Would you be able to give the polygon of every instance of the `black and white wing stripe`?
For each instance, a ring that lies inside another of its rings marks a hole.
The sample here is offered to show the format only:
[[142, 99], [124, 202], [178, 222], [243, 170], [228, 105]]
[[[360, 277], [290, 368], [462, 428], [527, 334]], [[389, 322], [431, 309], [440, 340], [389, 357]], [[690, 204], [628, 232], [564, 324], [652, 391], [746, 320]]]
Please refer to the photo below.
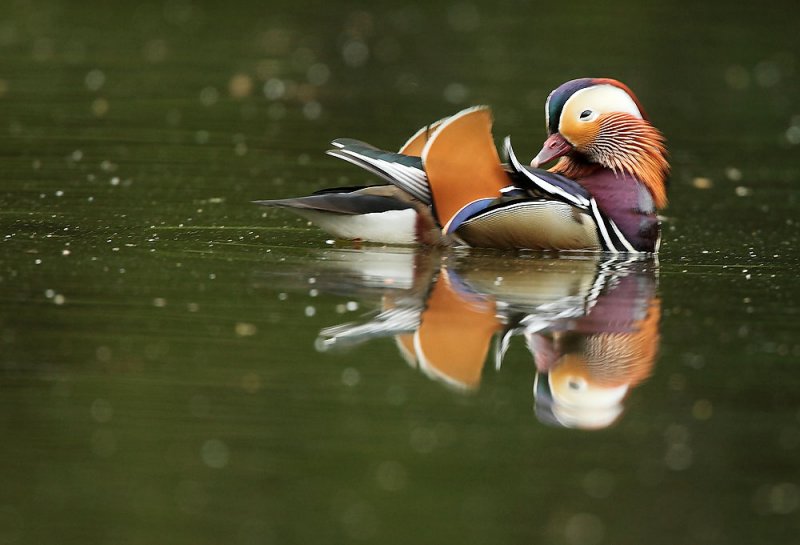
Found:
[[504, 146], [513, 170], [523, 180], [539, 190], [558, 199], [584, 209], [588, 209], [591, 195], [585, 188], [575, 181], [565, 177], [545, 170], [532, 168], [520, 163], [515, 154], [511, 145], [510, 137], [505, 137]]
[[412, 307], [410, 308], [396, 308], [385, 310], [366, 323], [347, 323], [322, 329], [315, 344], [318, 351], [326, 351], [332, 349], [355, 345], [373, 338], [391, 336], [402, 334], [412, 333], [420, 327], [420, 315], [423, 307]]
[[591, 214], [596, 224], [599, 237], [604, 251], [615, 253], [627, 252], [640, 253], [626, 238], [613, 220], [608, 217], [599, 208], [596, 201], [589, 191], [577, 182], [563, 176], [545, 170], [532, 168], [519, 162], [511, 145], [510, 137], [505, 137], [504, 146], [516, 179], [553, 198], [570, 204]]
[[590, 202], [590, 211], [595, 221], [602, 245], [604, 250], [615, 254], [623, 252], [639, 253], [621, 232], [614, 221], [601, 212], [595, 199], [591, 197]]
[[359, 166], [407, 192], [424, 203], [431, 204], [432, 198], [426, 175], [420, 158], [384, 151], [356, 139], [335, 139], [332, 143], [337, 149], [328, 150], [327, 154], [344, 160]]

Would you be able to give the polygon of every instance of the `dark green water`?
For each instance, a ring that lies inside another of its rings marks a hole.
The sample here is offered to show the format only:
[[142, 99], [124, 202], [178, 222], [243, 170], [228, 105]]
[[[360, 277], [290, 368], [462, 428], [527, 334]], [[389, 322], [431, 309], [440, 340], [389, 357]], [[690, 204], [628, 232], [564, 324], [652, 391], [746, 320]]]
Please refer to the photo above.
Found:
[[[0, 543], [538, 543], [580, 545], [611, 543], [792, 543], [800, 529], [800, 314], [799, 260], [800, 22], [794, 4], [674, 3], [532, 3], [508, 0], [490, 3], [155, 2], [123, 3], [10, 0], [0, 6], [0, 502]], [[471, 366], [469, 389], [404, 361], [391, 335], [372, 338], [343, 350], [323, 350], [319, 330], [347, 322], [365, 324], [391, 305], [417, 310], [446, 281], [464, 280], [455, 314], [490, 304], [531, 314], [531, 305], [558, 302], [567, 310], [580, 307], [596, 276], [594, 265], [529, 255], [415, 255], [409, 250], [332, 247], [324, 234], [281, 212], [264, 213], [248, 201], [302, 194], [327, 185], [364, 182], [363, 174], [322, 154], [331, 138], [350, 135], [392, 149], [420, 126], [471, 104], [492, 104], [497, 138], [513, 133], [516, 149], [534, 154], [544, 137], [543, 102], [551, 89], [567, 79], [590, 75], [617, 77], [632, 86], [668, 139], [674, 168], [661, 260], [624, 274], [640, 282], [645, 295], [619, 298], [625, 309], [658, 308], [661, 316], [646, 379], [632, 381], [613, 425], [591, 431], [552, 425], [533, 394], [537, 370], [522, 335], [514, 336], [499, 371], [490, 349], [485, 366]], [[522, 283], [506, 293], [497, 277]]]

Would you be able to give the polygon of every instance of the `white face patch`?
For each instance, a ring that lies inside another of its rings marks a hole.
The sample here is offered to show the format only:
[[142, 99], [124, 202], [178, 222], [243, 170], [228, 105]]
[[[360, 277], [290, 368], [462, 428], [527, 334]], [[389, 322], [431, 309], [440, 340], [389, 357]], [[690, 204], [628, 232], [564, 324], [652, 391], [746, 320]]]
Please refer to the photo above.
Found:
[[601, 114], [615, 112], [621, 112], [628, 113], [640, 119], [644, 118], [629, 94], [620, 88], [609, 84], [601, 84], [576, 91], [566, 102], [562, 110], [559, 122], [559, 128], [566, 122], [582, 122], [593, 121]]
[[555, 90], [549, 94], [546, 100], [545, 105], [545, 126], [547, 130], [550, 126], [550, 112], [549, 105], [552, 97], [555, 92]]

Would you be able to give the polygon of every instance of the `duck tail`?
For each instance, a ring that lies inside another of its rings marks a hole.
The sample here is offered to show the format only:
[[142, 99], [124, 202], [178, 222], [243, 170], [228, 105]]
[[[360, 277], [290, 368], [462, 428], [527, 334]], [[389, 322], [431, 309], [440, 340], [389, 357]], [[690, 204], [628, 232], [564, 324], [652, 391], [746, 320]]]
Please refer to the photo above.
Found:
[[332, 142], [334, 149], [325, 152], [329, 155], [342, 159], [358, 166], [394, 185], [426, 204], [432, 204], [431, 196], [426, 174], [422, 166], [421, 158], [385, 151], [355, 139], [340, 138]]

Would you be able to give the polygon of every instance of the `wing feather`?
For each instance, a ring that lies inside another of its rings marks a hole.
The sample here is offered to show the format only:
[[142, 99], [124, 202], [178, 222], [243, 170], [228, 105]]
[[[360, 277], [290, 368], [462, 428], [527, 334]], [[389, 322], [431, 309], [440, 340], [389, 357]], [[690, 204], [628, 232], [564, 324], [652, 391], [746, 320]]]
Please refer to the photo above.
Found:
[[445, 225], [466, 205], [480, 199], [499, 197], [501, 189], [509, 185], [509, 179], [502, 167], [491, 134], [492, 117], [488, 107], [480, 106], [464, 110], [444, 121], [426, 144], [422, 153], [422, 160], [432, 194], [434, 205], [440, 224]]
[[588, 190], [575, 181], [560, 175], [541, 169], [531, 168], [519, 162], [512, 148], [510, 137], [506, 137], [504, 141], [504, 147], [512, 168], [516, 174], [515, 179], [522, 185], [530, 187], [556, 199], [573, 205], [585, 210], [589, 209], [591, 196]]
[[426, 204], [431, 204], [431, 196], [426, 174], [423, 168], [420, 158], [381, 150], [363, 142], [351, 139], [337, 139], [332, 142], [336, 149], [329, 150], [327, 154], [339, 158], [361, 167], [405, 191]]
[[443, 118], [421, 128], [403, 145], [399, 151], [399, 153], [410, 156], [420, 157], [426, 144], [443, 122], [449, 118]]

